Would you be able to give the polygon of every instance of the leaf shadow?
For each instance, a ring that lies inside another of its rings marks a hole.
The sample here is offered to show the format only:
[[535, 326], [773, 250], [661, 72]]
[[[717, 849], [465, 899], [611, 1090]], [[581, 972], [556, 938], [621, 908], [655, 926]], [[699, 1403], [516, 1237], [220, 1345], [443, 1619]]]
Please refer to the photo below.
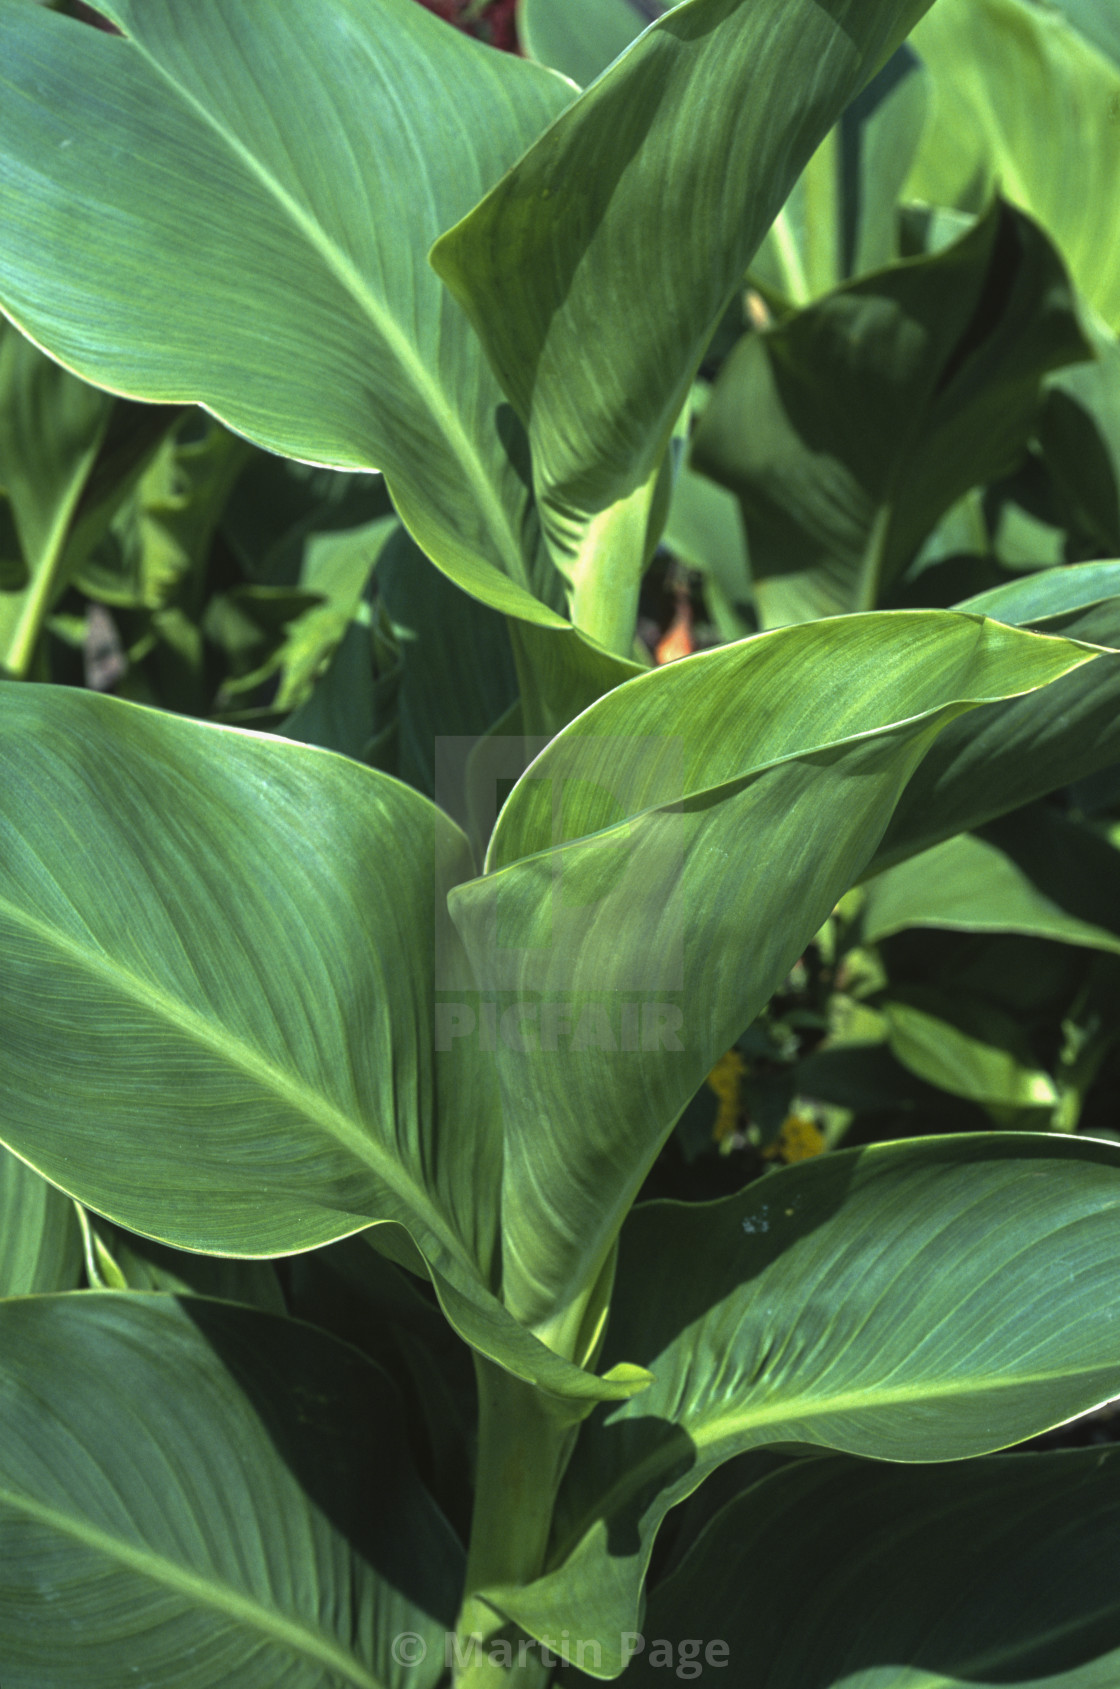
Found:
[[448, 1629], [453, 1629], [464, 1573], [462, 1545], [418, 1478], [408, 1446], [400, 1397], [390, 1376], [360, 1353], [312, 1325], [228, 1303], [187, 1296], [176, 1299], [227, 1373], [232, 1391], [240, 1396], [309, 1502], [347, 1542], [354, 1555], [414, 1607]]

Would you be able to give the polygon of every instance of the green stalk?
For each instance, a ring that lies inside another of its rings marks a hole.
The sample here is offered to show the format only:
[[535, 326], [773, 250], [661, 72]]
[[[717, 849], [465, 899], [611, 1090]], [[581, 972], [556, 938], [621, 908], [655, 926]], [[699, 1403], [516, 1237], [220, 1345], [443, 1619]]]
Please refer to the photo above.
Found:
[[540, 1660], [538, 1644], [513, 1632], [506, 1621], [479, 1592], [502, 1585], [524, 1586], [543, 1572], [556, 1494], [575, 1438], [576, 1427], [556, 1414], [540, 1391], [517, 1379], [477, 1353], [474, 1357], [478, 1387], [479, 1419], [475, 1502], [468, 1553], [465, 1593], [454, 1643], [454, 1682], [458, 1689], [494, 1689], [515, 1681], [520, 1689], [534, 1689], [546, 1683], [553, 1668]]
[[834, 127], [822, 141], [806, 167], [803, 179], [806, 258], [802, 274], [808, 291], [805, 303], [830, 291], [842, 280], [841, 223], [841, 174], [838, 130]]
[[[0, 672], [11, 678], [26, 679], [44, 625], [61, 586], [61, 574], [71, 519], [84, 485], [84, 476], [75, 476], [67, 497], [57, 507], [40, 554], [31, 565], [31, 580], [20, 594], [6, 595], [0, 616]], [[90, 462], [95, 453], [87, 454]]]
[[789, 216], [788, 207], [783, 207], [776, 217], [771, 231], [775, 251], [782, 273], [786, 295], [792, 304], [799, 307], [807, 305], [811, 298], [811, 292]]
[[890, 504], [882, 504], [877, 510], [859, 566], [852, 609], [856, 612], [873, 611], [877, 606], [882, 580], [883, 562], [894, 510]]

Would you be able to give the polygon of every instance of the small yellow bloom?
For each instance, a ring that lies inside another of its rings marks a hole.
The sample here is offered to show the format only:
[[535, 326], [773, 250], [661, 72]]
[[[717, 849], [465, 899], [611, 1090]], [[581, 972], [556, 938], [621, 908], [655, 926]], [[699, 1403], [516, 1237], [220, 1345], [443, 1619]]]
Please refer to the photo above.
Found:
[[807, 1115], [790, 1114], [783, 1123], [775, 1141], [764, 1153], [769, 1158], [776, 1158], [787, 1164], [810, 1158], [821, 1153], [825, 1146], [824, 1135], [812, 1117]]
[[720, 1100], [716, 1123], [713, 1132], [713, 1141], [721, 1143], [737, 1129], [741, 1112], [741, 1092], [742, 1080], [746, 1072], [746, 1065], [740, 1053], [732, 1048], [717, 1063], [707, 1077], [707, 1084]]

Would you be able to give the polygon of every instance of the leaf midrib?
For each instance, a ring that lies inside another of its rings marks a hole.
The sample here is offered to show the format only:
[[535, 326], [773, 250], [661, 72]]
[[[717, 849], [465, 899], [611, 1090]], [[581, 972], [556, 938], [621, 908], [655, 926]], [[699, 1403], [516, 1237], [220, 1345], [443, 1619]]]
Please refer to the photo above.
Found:
[[668, 813], [680, 813], [683, 807], [698, 800], [732, 798], [760, 777], [795, 763], [900, 733], [904, 730], [931, 724], [938, 715], [954, 712], [961, 714], [989, 703], [1007, 701], [1000, 698], [949, 702], [922, 713], [817, 745], [809, 745], [750, 767], [743, 772], [709, 785], [691, 787], [677, 798], [666, 797], [602, 827], [529, 852], [488, 869], [474, 881], [463, 882], [464, 886], [488, 882], [525, 864], [546, 859], [554, 860], [563, 853], [594, 842], [624, 841], [638, 824]]
[[[681, 1419], [664, 1419], [667, 1428], [685, 1432], [697, 1453], [734, 1435], [744, 1436], [762, 1425], [803, 1421], [866, 1408], [873, 1411], [910, 1402], [927, 1402], [968, 1394], [998, 1391], [1065, 1380], [1108, 1370], [1104, 1367], [1096, 1366], [1002, 1376], [981, 1375], [939, 1384], [928, 1382], [890, 1389], [847, 1390], [824, 1398], [794, 1397], [753, 1409], [724, 1414], [694, 1428]], [[682, 1451], [672, 1439], [626, 1470], [608, 1489], [598, 1491], [592, 1511], [585, 1511], [551, 1558], [554, 1570], [562, 1565], [596, 1523], [615, 1517], [627, 1498], [680, 1460]], [[697, 1458], [686, 1476], [695, 1477], [695, 1484], [733, 1455], [729, 1452], [705, 1463]], [[747, 1442], [739, 1452], [764, 1444]], [[1120, 1388], [1120, 1362], [1115, 1368]], [[832, 1448], [837, 1445], [822, 1443], [819, 1447]]]
[[225, 1584], [214, 1582], [151, 1550], [140, 1550], [86, 1521], [5, 1487], [0, 1489], [0, 1505], [6, 1505], [171, 1590], [201, 1606], [217, 1611], [264, 1634], [268, 1639], [332, 1668], [358, 1689], [388, 1689], [383, 1680], [371, 1674], [341, 1647]]
[[232, 1034], [210, 1021], [155, 983], [140, 978], [111, 956], [98, 957], [91, 949], [69, 939], [6, 898], [0, 896], [0, 912], [52, 949], [63, 953], [76, 966], [106, 982], [121, 995], [137, 1003], [193, 1042], [225, 1061], [315, 1123], [386, 1184], [427, 1225], [453, 1257], [476, 1277], [479, 1271], [429, 1199], [427, 1193], [400, 1161], [383, 1151], [375, 1139], [354, 1123], [343, 1111], [296, 1076], [287, 1073]]
[[[939, 716], [948, 716], [947, 725], [958, 715], [995, 704], [1011, 702], [1037, 692], [1098, 659], [1104, 648], [1093, 648], [1061, 672], [997, 694], [952, 698], [907, 715], [816, 743], [809, 743], [750, 764], [743, 770], [713, 784], [693, 786], [677, 796], [661, 798], [626, 816], [588, 833], [582, 833], [491, 866], [495, 842], [501, 843], [500, 820], [488, 848], [482, 879], [488, 880], [510, 869], [539, 858], [554, 858], [558, 853], [592, 840], [604, 840], [615, 834], [621, 837], [637, 822], [697, 799], [711, 798], [786, 765], [869, 742], [873, 739], [932, 724]], [[521, 776], [522, 780], [542, 777], [536, 770], [547, 763], [550, 749], [546, 745]], [[643, 674], [624, 684], [632, 685], [651, 677]], [[1084, 643], [1072, 638], [1067, 643], [1080, 645]]]
[[500, 538], [507, 576], [527, 590], [519, 541], [480, 455], [456, 411], [445, 402], [444, 390], [387, 307], [369, 287], [361, 273], [314, 216], [304, 210], [264, 163], [199, 100], [167, 71], [134, 35], [126, 35], [130, 46], [158, 77], [221, 140], [271, 197], [344, 289], [374, 325], [432, 417], [478, 498], [478, 506], [491, 532]]

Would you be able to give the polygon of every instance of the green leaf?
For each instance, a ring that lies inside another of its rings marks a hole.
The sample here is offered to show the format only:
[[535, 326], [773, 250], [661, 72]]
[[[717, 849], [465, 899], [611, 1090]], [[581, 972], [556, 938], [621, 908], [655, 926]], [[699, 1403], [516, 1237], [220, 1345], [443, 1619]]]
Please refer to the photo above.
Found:
[[7, 1149], [0, 1149], [0, 1299], [76, 1288], [80, 1280], [82, 1257], [80, 1232], [73, 1204]]
[[899, 257], [898, 201], [920, 138], [929, 102], [928, 78], [912, 50], [905, 44], [849, 105], [809, 162], [751, 264], [751, 278], [796, 305], [803, 305], [850, 277], [890, 264]]
[[972, 998], [930, 986], [892, 986], [880, 1009], [887, 1026], [890, 1050], [901, 1063], [929, 1085], [984, 1107], [1000, 1125], [1044, 1128], [1049, 1122], [1046, 1117], [1059, 1103], [1053, 1078], [1041, 1067], [1018, 1020], [979, 996]]
[[993, 1458], [930, 1470], [901, 1469], [840, 1458], [793, 1463], [750, 1488], [723, 1509], [674, 1574], [652, 1592], [643, 1626], [648, 1648], [623, 1675], [624, 1689], [662, 1689], [668, 1674], [652, 1664], [652, 1638], [668, 1638], [675, 1660], [688, 1658], [687, 1639], [700, 1638], [699, 1660], [709, 1640], [721, 1639], [728, 1653], [709, 1655], [775, 1689], [910, 1689], [921, 1683], [948, 1689], [974, 1689], [979, 1682], [1064, 1689], [1105, 1689], [1120, 1674], [1120, 1597], [1113, 1571], [1120, 1518], [1120, 1451], [1113, 1447]]
[[308, 536], [297, 588], [243, 584], [207, 605], [205, 631], [226, 649], [234, 664], [235, 677], [227, 676], [217, 698], [221, 706], [254, 689], [274, 674], [278, 676], [272, 708], [288, 714], [309, 698], [316, 676], [326, 667], [352, 619], [360, 613], [366, 618], [368, 646], [368, 610], [361, 611], [361, 602], [371, 574], [390, 536], [399, 530], [399, 523], [390, 514], [351, 530], [333, 530]]
[[221, 530], [246, 577], [265, 585], [294, 585], [299, 581], [310, 547], [320, 535], [363, 528], [380, 517], [393, 515], [382, 475], [328, 470], [261, 452], [253, 452], [222, 513]]
[[226, 711], [243, 694], [250, 694], [283, 669], [289, 653], [299, 648], [299, 629], [327, 606], [322, 595], [304, 590], [243, 584], [213, 598], [206, 606], [202, 632], [219, 648], [229, 668], [216, 699], [219, 710]]
[[1089, 332], [1096, 360], [1062, 372], [1050, 383], [1038, 428], [1039, 444], [1046, 464], [1073, 521], [1084, 530], [1104, 557], [1120, 554], [1120, 341], [1090, 322]]
[[[386, 1375], [348, 1347], [306, 1325], [218, 1302], [93, 1292], [4, 1304], [0, 1311], [5, 1364], [0, 1386], [0, 1515], [10, 1548], [0, 1586], [0, 1655], [11, 1684], [49, 1683], [53, 1689], [114, 1689], [131, 1680], [206, 1689], [219, 1682], [299, 1689], [429, 1689], [443, 1674], [443, 1634], [453, 1621], [463, 1573], [462, 1548], [414, 1473], [395, 1390]], [[411, 1667], [395, 1661], [391, 1644], [400, 1633], [415, 1633], [427, 1658]]]
[[144, 399], [199, 401], [231, 427], [268, 449], [334, 467], [385, 469], [399, 510], [424, 550], [464, 586], [504, 610], [551, 623], [558, 618], [537, 600], [536, 543], [518, 428], [468, 326], [424, 261], [430, 244], [495, 182], [573, 95], [560, 77], [452, 31], [411, 0], [302, 0], [249, 18], [235, 0], [211, 4], [185, 31], [168, 0], [107, 0], [103, 10], [127, 37], [112, 37], [35, 6], [5, 5], [0, 13], [0, 52], [7, 90], [0, 127], [0, 171], [9, 213], [0, 258], [0, 299], [6, 312], [58, 358], [90, 380]]
[[[316, 1246], [381, 1219], [447, 1212], [435, 1225], [454, 1252], [488, 1263], [488, 1234], [467, 1187], [445, 1174], [428, 1190], [421, 1174], [433, 1124], [430, 1005], [433, 894], [440, 874], [460, 868], [461, 834], [423, 799], [387, 778], [311, 748], [184, 720], [71, 690], [39, 687], [0, 692], [0, 732], [4, 744], [2, 912], [5, 930], [5, 1136], [73, 1194], [120, 1223], [179, 1246], [260, 1256]], [[370, 853], [368, 840], [391, 828], [395, 850]], [[485, 1167], [488, 1156], [480, 1129], [470, 1164]], [[158, 1094], [161, 1129], [151, 1130], [152, 1100]]]
[[1102, 560], [1071, 566], [1060, 566], [1038, 571], [974, 595], [954, 606], [959, 610], [984, 614], [1013, 626], [1044, 626], [1060, 617], [1065, 624], [1074, 615], [1103, 606], [1120, 596], [1120, 561]]
[[0, 598], [0, 675], [24, 677], [29, 669], [43, 624], [65, 582], [66, 541], [82, 494], [95, 463], [112, 408], [111, 400], [46, 359], [38, 348], [7, 325], [0, 337], [0, 487], [6, 493], [28, 580], [14, 595]]
[[519, 10], [519, 30], [524, 48], [531, 57], [562, 72], [582, 88], [594, 81], [660, 13], [680, 0], [609, 0], [523, 0]]
[[[800, 305], [846, 278], [897, 258], [896, 202], [915, 153], [928, 102], [927, 79], [914, 53], [903, 46], [854, 100], [811, 158], [751, 264], [752, 276]], [[662, 12], [672, 9], [653, 0], [522, 0], [519, 16], [522, 41], [531, 56], [558, 69], [586, 88]]]
[[898, 206], [907, 174], [927, 118], [930, 101], [929, 79], [911, 46], [903, 44], [843, 113], [838, 127], [844, 202], [842, 260], [846, 274], [857, 275], [892, 263], [899, 255]]
[[991, 1123], [951, 1097], [924, 1084], [892, 1056], [885, 1042], [885, 1027], [881, 1017], [864, 1010], [857, 1035], [833, 1039], [797, 1063], [796, 1080], [798, 1095], [852, 1113], [887, 1115], [889, 1119], [871, 1122], [878, 1137], [986, 1129]]
[[913, 926], [972, 932], [1018, 933], [1120, 954], [1120, 854], [1095, 833], [1040, 804], [1000, 819], [974, 835], [963, 833], [876, 876], [866, 887], [861, 923], [862, 938], [869, 944]]
[[[79, 567], [74, 582], [83, 593], [110, 606], [157, 611], [182, 598], [191, 601], [191, 589], [205, 569], [213, 535], [237, 478], [254, 454], [247, 443], [196, 411], [178, 412], [178, 420], [165, 435], [113, 516], [108, 533]], [[129, 406], [127, 410], [145, 412], [149, 407]]]
[[318, 677], [308, 698], [276, 729], [296, 741], [317, 745], [377, 766], [383, 766], [375, 750], [379, 734], [396, 731], [393, 710], [399, 674], [396, 668], [383, 676], [375, 675], [370, 628], [356, 620], [349, 625], [322, 675]]
[[94, 1216], [90, 1223], [94, 1246], [102, 1262], [106, 1255], [116, 1268], [122, 1282], [109, 1288], [191, 1294], [248, 1305], [283, 1316], [287, 1308], [276, 1270], [270, 1262], [198, 1254], [175, 1249], [126, 1231]]
[[641, 1586], [661, 1518], [723, 1461], [757, 1445], [803, 1443], [897, 1462], [952, 1461], [994, 1450], [1035, 1434], [1120, 1393], [1115, 1334], [1120, 1148], [1091, 1140], [1027, 1133], [923, 1139], [834, 1154], [788, 1168], [721, 1202], [691, 1205], [657, 1202], [636, 1209], [624, 1229], [605, 1359], [623, 1353], [648, 1365], [656, 1380], [640, 1401], [604, 1411], [584, 1428], [561, 1492], [548, 1573], [525, 1590], [488, 1591], [488, 1598], [538, 1637], [565, 1625], [602, 1643], [604, 1676], [618, 1669], [620, 1634], [637, 1630]]
[[960, 832], [973, 829], [1120, 760], [1120, 657], [1112, 648], [1120, 647], [1120, 597], [1106, 595], [1114, 590], [1116, 564], [1096, 563], [1055, 569], [966, 600], [958, 609], [986, 614], [1012, 625], [1025, 625], [1110, 648], [1087, 670], [1063, 677], [1043, 699], [1026, 695], [982, 708], [965, 721], [950, 724], [907, 787], [868, 870], [872, 874]]
[[585, 709], [617, 687], [647, 671], [648, 665], [609, 653], [587, 638], [579, 628], [545, 629], [525, 621], [510, 621], [510, 630], [521, 691], [522, 725], [526, 734], [553, 737]]
[[339, 474], [256, 454], [224, 514], [222, 529], [250, 578], [275, 585], [301, 583], [327, 597], [295, 630], [287, 654], [299, 667], [299, 687], [306, 690], [301, 702], [275, 728], [286, 736], [356, 758], [397, 774], [396, 753], [386, 755], [386, 741], [395, 741], [400, 666], [395, 652], [384, 650], [371, 625], [369, 566], [397, 527], [380, 476]]
[[1048, 9], [1054, 5], [1064, 14], [1074, 28], [1115, 64], [1120, 65], [1120, 19], [1113, 0], [1034, 0]]
[[419, 1281], [384, 1258], [369, 1243], [377, 1230], [290, 1259], [287, 1280], [293, 1317], [311, 1322], [363, 1351], [393, 1377], [403, 1398], [407, 1431], [422, 1478], [466, 1541], [470, 1526], [474, 1468], [473, 1447], [477, 1430], [476, 1388], [472, 1353], [457, 1337]]
[[1074, 316], [1072, 298], [1059, 258], [1035, 226], [999, 202], [952, 247], [851, 283], [767, 331], [746, 334], [724, 364], [693, 440], [692, 463], [737, 494], [743, 510], [757, 597], [766, 626], [845, 611], [874, 609], [938, 520], [967, 490], [1012, 468], [1027, 442], [1041, 399], [1041, 379], [1051, 369], [1092, 354]]
[[[20, 575], [4, 584], [21, 594], [0, 604], [0, 641], [7, 641], [12, 658], [8, 673], [24, 676], [31, 672], [42, 627], [60, 632], [59, 616], [51, 614], [68, 584], [110, 603], [151, 602], [146, 572], [133, 567], [146, 545], [127, 542], [141, 539], [136, 515], [147, 510], [136, 494], [137, 481], [148, 487], [151, 462], [175, 461], [190, 485], [199, 474], [192, 455], [212, 458], [213, 452], [182, 451], [167, 436], [181, 431], [186, 421], [182, 407], [110, 402], [104, 396], [50, 361], [10, 324], [0, 323], [0, 480], [10, 484], [11, 498], [0, 504], [0, 555], [18, 559]], [[97, 658], [81, 618], [73, 617], [70, 643], [86, 648], [87, 667]], [[244, 443], [226, 435], [227, 445], [247, 453]], [[171, 571], [156, 569], [156, 581], [165, 585]], [[24, 557], [34, 562], [34, 579], [25, 565]]]
[[454, 816], [463, 812], [463, 802], [448, 803], [448, 794], [436, 787], [440, 740], [482, 734], [496, 722], [517, 697], [517, 679], [507, 623], [494, 610], [466, 596], [432, 566], [405, 532], [400, 531], [378, 558], [377, 587], [401, 653], [399, 774], [401, 778], [433, 797]]
[[1079, 289], [1113, 330], [1120, 326], [1120, 266], [1114, 244], [1100, 235], [1112, 214], [1115, 182], [1120, 165], [1120, 70], [1086, 41], [1056, 10], [1016, 0], [939, 0], [919, 24], [912, 43], [933, 78], [932, 110], [906, 190], [910, 197], [977, 212], [996, 187], [1043, 226], [1060, 250]]
[[550, 744], [518, 783], [497, 823], [483, 878], [457, 887], [449, 902], [483, 992], [500, 994], [497, 1003], [444, 1002], [449, 1043], [485, 1040], [493, 1047], [505, 1099], [503, 1190], [503, 1296], [508, 1306], [563, 1353], [578, 1353], [584, 1306], [621, 1223], [663, 1138], [716, 1059], [752, 1020], [870, 857], [906, 781], [945, 722], [978, 701], [1034, 688], [1095, 657], [1071, 645], [1013, 636], [996, 626], [936, 611], [837, 619], [781, 630], [650, 672], [607, 695]]
[[[205, 669], [201, 624], [214, 534], [234, 485], [254, 454], [245, 441], [192, 410], [167, 427], [113, 511], [107, 532], [77, 568], [73, 584], [94, 601], [138, 613], [130, 643], [131, 668], [125, 682], [134, 693], [154, 695], [162, 706], [202, 714], [211, 705], [213, 688]], [[165, 414], [154, 407], [121, 406], [128, 412]]]
[[[432, 1272], [449, 1319], [488, 1356], [579, 1401], [626, 1393], [643, 1381], [607, 1385], [549, 1353], [494, 1298], [501, 1118], [489, 1055], [471, 1045], [440, 1051], [432, 1001], [438, 915], [450, 884], [470, 871], [467, 841], [451, 821], [420, 795], [378, 772], [310, 747], [148, 711], [73, 689], [10, 686], [0, 690], [0, 929], [5, 955], [0, 1001], [7, 1033], [0, 1055], [1, 1137], [55, 1183], [112, 1221], [175, 1247], [239, 1256], [271, 1256], [309, 1249], [380, 1222], [401, 1226]], [[441, 979], [457, 978], [453, 935], [440, 931]]]
[[708, 339], [744, 276], [748, 263], [807, 159], [839, 113], [926, 8], [927, 0], [825, 0], [690, 0], [662, 17], [553, 125], [477, 207], [435, 245], [431, 260], [470, 315], [512, 403], [530, 433], [535, 491], [554, 560], [569, 582], [573, 621], [610, 648], [628, 654], [659, 468]]

